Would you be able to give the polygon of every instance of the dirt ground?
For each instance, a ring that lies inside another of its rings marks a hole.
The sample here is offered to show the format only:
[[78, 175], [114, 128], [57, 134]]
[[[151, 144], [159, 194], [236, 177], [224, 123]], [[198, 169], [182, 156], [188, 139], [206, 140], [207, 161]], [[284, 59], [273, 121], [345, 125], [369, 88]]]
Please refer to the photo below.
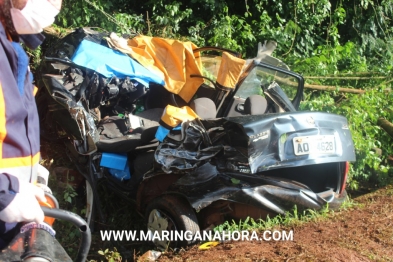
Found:
[[197, 245], [177, 254], [171, 253], [164, 253], [158, 261], [289, 261], [386, 261], [393, 261], [393, 186], [388, 186], [367, 194], [354, 198], [356, 204], [348, 209], [335, 212], [327, 218], [322, 218], [315, 222], [309, 222], [290, 228], [283, 228], [279, 230], [293, 230], [293, 241], [266, 241], [262, 242], [258, 241], [224, 243], [206, 250], [199, 250]]

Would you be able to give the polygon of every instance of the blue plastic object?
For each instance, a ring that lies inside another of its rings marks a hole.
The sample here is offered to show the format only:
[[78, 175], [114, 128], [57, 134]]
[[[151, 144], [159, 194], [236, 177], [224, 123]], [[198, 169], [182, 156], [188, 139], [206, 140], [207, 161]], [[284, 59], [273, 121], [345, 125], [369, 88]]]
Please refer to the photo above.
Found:
[[158, 141], [163, 142], [164, 139], [168, 134], [170, 130], [160, 125], [157, 130], [155, 136]]
[[[169, 134], [170, 130], [166, 128], [161, 125], [160, 125], [157, 130], [155, 136], [155, 138], [161, 142], [163, 142], [163, 141], [168, 134]], [[181, 125], [179, 125], [172, 129], [173, 130], [181, 130]]]
[[131, 178], [129, 167], [127, 163], [127, 154], [104, 153], [103, 154], [102, 152], [101, 163], [100, 161], [100, 166], [108, 168], [108, 170], [112, 176], [113, 176], [122, 181], [123, 180], [127, 180]]
[[108, 168], [109, 173], [113, 176], [121, 181], [125, 180], [129, 180], [131, 177], [128, 165], [127, 165], [125, 170], [117, 170], [119, 169]]
[[71, 60], [76, 64], [93, 70], [103, 75], [108, 78], [111, 77], [116, 76], [120, 78], [124, 78], [127, 76], [134, 80], [135, 80], [146, 86], [149, 86], [149, 82], [153, 82], [162, 85], [166, 85], [163, 79], [147, 69], [131, 58], [127, 55], [99, 44], [97, 44], [87, 40], [83, 40], [78, 47]]

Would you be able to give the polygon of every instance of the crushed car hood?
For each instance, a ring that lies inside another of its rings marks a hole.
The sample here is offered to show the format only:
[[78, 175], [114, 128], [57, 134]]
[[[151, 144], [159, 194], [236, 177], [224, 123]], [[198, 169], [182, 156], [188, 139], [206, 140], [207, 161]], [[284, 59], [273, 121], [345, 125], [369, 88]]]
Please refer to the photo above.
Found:
[[244, 173], [256, 173], [272, 169], [334, 162], [355, 161], [355, 153], [354, 146], [346, 118], [335, 114], [316, 112], [290, 112], [292, 113], [271, 114], [235, 117], [207, 120], [195, 120], [186, 125], [182, 125], [182, 137], [178, 141], [168, 138], [160, 145], [156, 152], [156, 161], [163, 166], [164, 172], [170, 172], [176, 170], [191, 170], [209, 161], [219, 169]]

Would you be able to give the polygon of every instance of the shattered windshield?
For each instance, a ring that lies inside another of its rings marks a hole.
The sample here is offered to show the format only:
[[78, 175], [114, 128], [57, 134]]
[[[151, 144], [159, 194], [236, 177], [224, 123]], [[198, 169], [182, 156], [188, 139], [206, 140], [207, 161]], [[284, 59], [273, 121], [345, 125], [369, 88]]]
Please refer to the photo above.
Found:
[[297, 94], [299, 83], [297, 79], [288, 74], [267, 68], [260, 64], [252, 69], [244, 80], [239, 87], [237, 91], [235, 96], [245, 99], [252, 95], [259, 95], [264, 96], [263, 89], [266, 89], [271, 83], [276, 82], [284, 91], [290, 100], [293, 100]]

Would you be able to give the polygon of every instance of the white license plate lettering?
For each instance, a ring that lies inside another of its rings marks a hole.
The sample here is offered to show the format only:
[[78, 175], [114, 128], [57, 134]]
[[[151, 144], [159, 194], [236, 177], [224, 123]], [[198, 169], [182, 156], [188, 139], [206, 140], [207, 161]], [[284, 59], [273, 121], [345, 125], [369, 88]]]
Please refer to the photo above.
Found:
[[313, 136], [295, 137], [293, 140], [294, 151], [295, 155], [320, 154], [331, 154], [335, 153], [336, 150], [335, 145], [335, 137], [332, 135], [327, 135], [325, 136]]

